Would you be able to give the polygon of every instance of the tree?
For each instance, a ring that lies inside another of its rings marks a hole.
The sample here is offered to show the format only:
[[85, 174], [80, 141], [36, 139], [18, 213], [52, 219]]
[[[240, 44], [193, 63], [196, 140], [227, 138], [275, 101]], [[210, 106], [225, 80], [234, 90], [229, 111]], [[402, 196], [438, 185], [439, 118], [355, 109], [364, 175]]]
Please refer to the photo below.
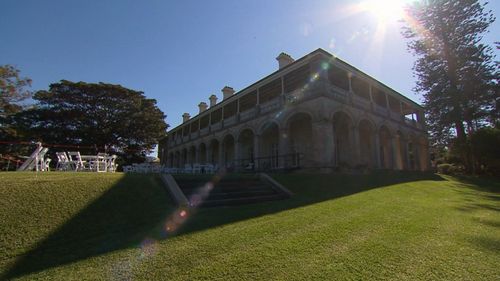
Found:
[[24, 78], [20, 77], [20, 71], [11, 65], [0, 66], [0, 133], [4, 138], [15, 134], [14, 130], [8, 125], [8, 117], [22, 110], [22, 107], [19, 103], [31, 97], [31, 92], [25, 88], [31, 86], [31, 80], [28, 78]]
[[[127, 162], [136, 161], [144, 158], [146, 154], [151, 152], [158, 140], [165, 135], [167, 126], [163, 112], [156, 105], [156, 100], [146, 98], [142, 92], [125, 88], [120, 85], [97, 83], [74, 82], [63, 80], [58, 83], [51, 84], [48, 91], [39, 91], [35, 93], [34, 98], [38, 103], [36, 107], [18, 114], [16, 118], [17, 126], [30, 135], [32, 140], [38, 140], [48, 143], [82, 146], [82, 150], [98, 150], [103, 151], [105, 146], [109, 152], [121, 154]], [[88, 149], [93, 146], [97, 149]]]
[[423, 94], [425, 107], [431, 136], [435, 142], [447, 142], [452, 138], [456, 138], [455, 145], [461, 148], [464, 164], [469, 171], [472, 167], [472, 157], [471, 150], [467, 143], [467, 136], [478, 128], [494, 121], [494, 116], [498, 116], [496, 102], [498, 94], [498, 72], [493, 61], [492, 48], [482, 43], [482, 37], [490, 25], [495, 19], [491, 11], [485, 11], [485, 4], [480, 3], [476, 0], [421, 0], [407, 7], [408, 20], [407, 25], [403, 30], [403, 36], [409, 40], [408, 47], [417, 57], [414, 67], [414, 72], [417, 78], [416, 92]]
[[472, 147], [476, 156], [477, 165], [482, 172], [488, 173], [492, 175], [500, 175], [500, 129], [497, 125], [497, 127], [487, 127], [481, 128], [474, 132], [471, 136], [471, 141]]
[[4, 169], [5, 167], [14, 168], [16, 167], [11, 165], [10, 160], [6, 160], [18, 155], [19, 153], [26, 154], [26, 148], [11, 143], [19, 138], [18, 131], [12, 125], [12, 116], [22, 110], [23, 108], [22, 102], [31, 97], [31, 92], [27, 89], [31, 84], [31, 80], [20, 76], [20, 71], [13, 66], [9, 65], [0, 65], [0, 142], [1, 140], [0, 147], [0, 169]]

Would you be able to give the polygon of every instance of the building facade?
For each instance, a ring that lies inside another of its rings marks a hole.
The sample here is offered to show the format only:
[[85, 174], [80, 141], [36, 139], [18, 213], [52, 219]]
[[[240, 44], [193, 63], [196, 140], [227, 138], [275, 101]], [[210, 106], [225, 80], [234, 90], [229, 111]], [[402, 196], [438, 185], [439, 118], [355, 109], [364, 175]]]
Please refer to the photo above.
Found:
[[319, 49], [295, 61], [289, 55], [282, 53], [278, 56], [279, 70], [238, 92], [227, 86], [222, 89], [223, 100], [218, 103], [215, 95], [209, 96], [210, 104], [199, 103], [199, 113], [191, 118], [187, 112], [183, 116], [183, 123], [169, 131], [166, 138], [160, 142], [159, 156], [163, 165], [181, 168], [189, 165], [210, 163], [217, 166], [235, 170], [244, 169], [266, 170], [295, 168], [329, 170], [341, 167], [354, 168], [408, 170], [426, 170], [430, 168], [428, 141], [423, 110], [421, 106], [352, 66], [323, 50]]

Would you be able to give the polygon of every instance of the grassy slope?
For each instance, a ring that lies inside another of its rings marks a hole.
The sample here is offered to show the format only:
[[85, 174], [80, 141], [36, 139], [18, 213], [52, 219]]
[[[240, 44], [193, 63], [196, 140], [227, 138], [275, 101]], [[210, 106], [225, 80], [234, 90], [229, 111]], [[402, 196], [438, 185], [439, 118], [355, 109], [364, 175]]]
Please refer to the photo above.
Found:
[[[388, 174], [367, 176], [295, 175], [275, 175], [277, 179], [297, 194], [292, 199], [231, 208], [203, 209], [194, 214], [178, 236], [161, 240], [158, 229], [171, 210], [170, 203], [156, 180], [138, 176], [80, 174], [64, 175], [58, 174], [40, 175], [36, 180], [32, 174], [0, 173], [0, 251], [8, 253], [0, 261], [0, 269], [4, 271], [13, 264], [15, 256], [33, 247], [34, 242], [43, 240], [27, 258], [17, 264], [17, 275], [27, 279], [120, 279], [130, 277], [141, 280], [161, 279], [178, 280], [274, 279], [278, 280], [301, 279], [347, 280], [372, 279], [416, 280], [497, 280], [500, 275], [500, 203], [499, 183], [490, 181], [460, 182], [454, 179], [403, 174]], [[102, 221], [103, 213], [109, 213], [111, 217]], [[116, 243], [103, 249], [111, 240]]]

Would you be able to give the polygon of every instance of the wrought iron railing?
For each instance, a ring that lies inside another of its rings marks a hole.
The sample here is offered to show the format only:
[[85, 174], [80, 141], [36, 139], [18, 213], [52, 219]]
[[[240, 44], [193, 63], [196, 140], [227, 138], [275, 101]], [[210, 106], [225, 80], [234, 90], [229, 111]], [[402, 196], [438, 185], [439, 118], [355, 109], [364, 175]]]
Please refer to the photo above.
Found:
[[226, 163], [226, 167], [239, 172], [246, 172], [244, 171], [253, 172], [285, 171], [290, 170], [297, 169], [301, 167], [301, 162], [303, 158], [303, 154], [299, 153], [291, 153], [289, 154], [268, 156], [262, 157], [251, 158], [241, 159], [237, 159], [230, 163]]

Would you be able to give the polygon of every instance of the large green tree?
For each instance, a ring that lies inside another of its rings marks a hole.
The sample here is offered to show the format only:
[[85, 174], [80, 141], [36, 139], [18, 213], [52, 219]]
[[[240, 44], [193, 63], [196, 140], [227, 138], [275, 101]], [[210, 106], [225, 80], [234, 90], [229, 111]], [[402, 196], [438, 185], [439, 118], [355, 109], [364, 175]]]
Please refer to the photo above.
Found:
[[26, 154], [29, 148], [13, 144], [20, 138], [19, 132], [12, 124], [12, 117], [17, 113], [23, 110], [26, 100], [30, 98], [32, 93], [29, 89], [31, 85], [31, 79], [20, 76], [20, 71], [15, 67], [11, 65], [0, 65], [0, 169], [8, 168], [15, 168], [15, 166], [10, 164], [10, 159], [20, 154]]
[[22, 106], [20, 103], [31, 97], [31, 93], [28, 89], [31, 84], [31, 79], [20, 76], [20, 71], [11, 65], [2, 65], [0, 68], [0, 139], [8, 137], [12, 137], [15, 133], [14, 129], [9, 126], [8, 120], [10, 116], [22, 110]]
[[486, 10], [486, 3], [483, 4], [476, 0], [423, 0], [415, 2], [407, 8], [408, 17], [407, 24], [403, 31], [403, 36], [409, 39], [408, 47], [417, 57], [414, 69], [417, 79], [415, 90], [419, 93], [423, 94], [425, 107], [431, 136], [435, 142], [446, 143], [455, 137], [455, 145], [462, 147], [462, 157], [466, 168], [470, 169], [472, 164], [470, 149], [467, 144], [468, 135], [478, 128], [493, 122], [498, 110], [495, 103], [498, 96], [498, 72], [493, 60], [492, 48], [482, 43], [483, 36], [487, 31], [489, 26], [495, 19], [491, 11]]
[[[102, 83], [96, 83], [74, 82], [63, 80], [58, 83], [51, 84], [48, 91], [37, 91], [33, 97], [38, 103], [36, 107], [18, 114], [16, 121], [17, 126], [30, 135], [31, 139], [49, 143], [67, 145], [77, 145], [83, 147], [95, 147], [102, 152], [105, 146], [109, 152], [121, 154], [127, 162], [136, 161], [148, 154], [165, 134], [167, 126], [164, 113], [156, 105], [156, 100], [146, 98], [143, 92], [133, 90], [117, 85]], [[62, 147], [61, 150], [69, 150]]]

